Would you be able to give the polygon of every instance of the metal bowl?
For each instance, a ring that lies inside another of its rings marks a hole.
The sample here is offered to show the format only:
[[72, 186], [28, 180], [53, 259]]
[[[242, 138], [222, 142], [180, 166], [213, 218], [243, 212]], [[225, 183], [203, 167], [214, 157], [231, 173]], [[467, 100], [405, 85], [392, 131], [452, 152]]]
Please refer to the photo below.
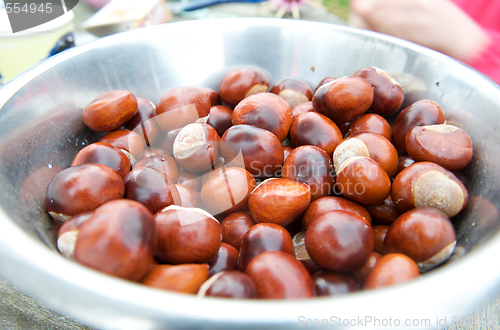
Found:
[[[242, 18], [183, 22], [142, 29], [113, 36], [63, 53], [48, 60], [19, 76], [0, 90], [0, 273], [19, 288], [56, 311], [66, 314], [85, 324], [104, 329], [217, 328], [254, 328], [258, 326], [286, 328], [317, 324], [359, 326], [365, 328], [398, 324], [418, 328], [442, 325], [463, 317], [495, 295], [500, 287], [500, 264], [497, 259], [500, 250], [499, 223], [499, 151], [497, 127], [500, 123], [500, 87], [477, 72], [444, 55], [405, 41], [370, 32], [339, 26], [301, 21]], [[125, 89], [156, 102], [160, 95], [172, 87], [187, 85], [217, 88], [219, 80], [230, 68], [255, 64], [269, 71], [273, 83], [288, 77], [299, 77], [314, 87], [325, 75], [345, 76], [364, 66], [376, 66], [384, 69], [400, 81], [406, 93], [405, 105], [427, 97], [442, 105], [449, 121], [464, 128], [472, 137], [475, 150], [474, 162], [458, 176], [464, 180], [471, 196], [468, 208], [454, 222], [458, 237], [456, 252], [447, 264], [409, 283], [384, 289], [355, 293], [340, 297], [292, 301], [239, 301], [209, 298], [205, 299], [153, 289], [105, 275], [66, 259], [55, 250], [52, 223], [44, 210], [43, 197], [50, 172], [59, 166], [68, 166], [78, 149], [98, 138], [82, 124], [81, 109], [101, 92], [113, 89]]]

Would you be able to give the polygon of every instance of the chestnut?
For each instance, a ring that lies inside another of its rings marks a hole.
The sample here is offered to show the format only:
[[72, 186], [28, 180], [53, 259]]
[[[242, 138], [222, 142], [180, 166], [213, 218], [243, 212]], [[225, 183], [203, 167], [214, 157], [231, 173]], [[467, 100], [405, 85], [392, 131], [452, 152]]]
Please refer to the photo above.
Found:
[[182, 128], [178, 128], [170, 131], [166, 133], [164, 132], [160, 133], [160, 134], [153, 145], [153, 147], [158, 148], [164, 150], [163, 156], [164, 155], [172, 155], [173, 153], [173, 146], [175, 139]]
[[238, 267], [240, 271], [245, 272], [249, 263], [258, 255], [266, 251], [282, 251], [289, 254], [295, 258], [295, 251], [291, 236], [287, 230], [281, 226], [271, 223], [260, 223], [251, 227], [244, 236], [241, 243]]
[[302, 216], [302, 225], [307, 229], [312, 222], [317, 218], [327, 212], [334, 210], [338, 210], [350, 212], [358, 214], [362, 217], [370, 224], [372, 223], [371, 217], [367, 210], [362, 206], [357, 203], [342, 197], [330, 196], [325, 196], [314, 201], [310, 204]]
[[264, 178], [275, 177], [277, 172], [281, 170], [284, 159], [284, 152], [280, 140], [272, 133], [264, 129], [249, 125], [235, 125], [228, 129], [221, 138], [220, 152], [226, 161], [234, 160], [238, 155], [243, 158], [245, 169], [258, 178]]
[[181, 205], [181, 198], [175, 185], [169, 182], [168, 178], [164, 173], [152, 168], [147, 167], [143, 167], [138, 169], [134, 169], [124, 178], [125, 190], [125, 198], [137, 201], [147, 207], [152, 213], [156, 213], [163, 208], [174, 204]]
[[327, 83], [331, 82], [337, 79], [337, 77], [329, 76], [327, 76], [321, 80], [317, 85], [315, 89], [314, 93], [323, 85]]
[[398, 154], [396, 149], [390, 141], [383, 136], [379, 134], [368, 132], [364, 132], [351, 135], [338, 145], [333, 155], [333, 159], [334, 167], [338, 174], [343, 162], [349, 158], [355, 156], [362, 156], [369, 157], [378, 163], [390, 177], [394, 176], [397, 170], [398, 164]]
[[466, 188], [460, 180], [451, 172], [441, 166], [431, 162], [417, 162], [407, 168], [397, 175], [392, 185], [392, 189], [391, 196], [396, 206], [401, 212], [405, 212], [411, 209], [423, 206], [427, 206], [434, 207], [442, 211], [450, 218], [455, 216], [466, 206], [468, 198], [468, 193]]
[[311, 89], [305, 82], [295, 79], [288, 78], [281, 81], [277, 84], [271, 88], [270, 92], [276, 94], [286, 100], [292, 109], [297, 105], [304, 102], [311, 101], [313, 95]]
[[201, 286], [209, 277], [208, 264], [190, 264], [174, 265], [154, 265], [142, 280], [141, 283], [148, 286], [160, 289], [178, 292], [188, 294], [196, 294], [199, 290]]
[[130, 91], [122, 90], [112, 90], [99, 95], [89, 104], [83, 109], [83, 121], [87, 127], [96, 132], [106, 132], [115, 130], [135, 116], [138, 106], [136, 97]]
[[144, 151], [139, 161], [145, 158], [153, 156], [165, 156], [170, 154], [165, 150], [161, 148], [147, 146]]
[[153, 144], [160, 134], [160, 129], [156, 121], [155, 114], [156, 108], [154, 104], [150, 101], [144, 98], [137, 97], [138, 108], [137, 112], [134, 117], [124, 124], [123, 127], [128, 130], [132, 130], [139, 134], [143, 138], [146, 145], [149, 146]]
[[209, 276], [212, 276], [222, 271], [231, 270], [237, 270], [238, 268], [239, 253], [237, 249], [230, 245], [226, 243], [222, 242], [218, 252], [216, 256], [209, 262]]
[[219, 156], [219, 137], [216, 130], [211, 125], [200, 123], [187, 124], [184, 128], [183, 127], [176, 137], [173, 146], [173, 154], [176, 161], [181, 167], [193, 172], [197, 172], [213, 168]]
[[302, 263], [289, 254], [281, 251], [267, 251], [256, 256], [250, 263], [246, 272], [254, 282], [257, 290], [258, 299], [288, 299], [309, 298], [314, 296], [314, 284], [311, 277]]
[[315, 111], [325, 115], [338, 125], [352, 120], [364, 114], [372, 104], [374, 95], [372, 86], [365, 79], [358, 77], [342, 77], [321, 86], [315, 93], [312, 100]]
[[149, 210], [138, 202], [129, 200], [115, 200], [110, 201], [96, 209], [92, 215], [80, 228], [74, 249], [74, 260], [85, 265], [108, 274], [132, 281], [138, 281], [145, 276], [149, 269], [155, 252], [156, 240], [156, 230], [153, 216]]
[[473, 150], [472, 141], [465, 131], [456, 126], [444, 124], [438, 125], [415, 126], [406, 136], [405, 144], [407, 153], [416, 161], [430, 161], [438, 164], [451, 171], [458, 171], [463, 169], [471, 162], [473, 155]]
[[252, 226], [256, 224], [256, 223], [248, 212], [235, 212], [228, 215], [221, 221], [222, 235], [222, 241], [228, 243], [239, 251], [241, 246], [243, 237]]
[[163, 173], [167, 176], [167, 184], [175, 184], [178, 180], [180, 175], [180, 171], [179, 167], [176, 162], [172, 156], [162, 155], [154, 155], [156, 156], [144, 157], [134, 165], [134, 170], [137, 170], [146, 167], [154, 169], [159, 171]]
[[208, 279], [201, 287], [198, 293], [198, 296], [203, 297], [207, 296], [228, 298], [249, 299], [257, 298], [257, 291], [252, 279], [248, 275], [238, 271], [221, 271]]
[[157, 243], [156, 258], [161, 261], [174, 264], [189, 263], [206, 263], [212, 260], [218, 253], [221, 243], [221, 227], [219, 222], [211, 215], [202, 209], [192, 208], [186, 208], [174, 205], [172, 205], [155, 214], [154, 219], [156, 224], [157, 234]]
[[232, 110], [225, 106], [220, 105], [216, 105], [211, 107], [207, 120], [207, 124], [211, 125], [217, 132], [220, 138], [222, 137], [226, 130], [232, 126]]
[[315, 112], [309, 112], [295, 118], [292, 123], [289, 134], [292, 141], [295, 146], [310, 145], [316, 146], [324, 150], [331, 158], [334, 151], [338, 144], [342, 141], [343, 137], [339, 129], [335, 123], [325, 116]]
[[200, 192], [194, 190], [186, 186], [178, 184], [174, 184], [179, 194], [180, 200], [180, 206], [187, 207], [203, 208]]
[[251, 193], [248, 200], [248, 207], [253, 219], [258, 223], [274, 223], [282, 226], [286, 226], [298, 218], [306, 209], [309, 205], [311, 200], [311, 189], [309, 185], [292, 180], [277, 178], [273, 178], [264, 181], [256, 188]]
[[305, 241], [307, 251], [313, 261], [321, 267], [337, 272], [350, 272], [359, 268], [365, 264], [369, 257], [373, 249], [373, 233], [371, 227], [364, 218], [354, 213], [336, 210], [325, 213], [312, 222], [306, 232]]
[[353, 73], [353, 76], [357, 76], [363, 78], [370, 83], [374, 91], [374, 97], [373, 102], [369, 110], [384, 117], [388, 117], [396, 113], [402, 106], [404, 99], [404, 92], [403, 90], [396, 80], [389, 75], [382, 69], [375, 67], [364, 67], [357, 70]]
[[363, 289], [367, 290], [399, 284], [418, 278], [420, 275], [419, 269], [416, 263], [410, 258], [402, 254], [396, 253], [392, 253], [381, 257], [367, 277]]
[[201, 87], [200, 89], [207, 94], [210, 100], [212, 108], [214, 106], [220, 105], [221, 103], [218, 93], [214, 90], [210, 88], [206, 87]]
[[388, 196], [391, 192], [391, 181], [388, 175], [378, 163], [372, 159], [360, 156], [350, 158], [343, 162], [337, 175], [336, 187], [342, 195], [361, 204], [370, 205], [376, 205], [382, 203]]
[[181, 128], [188, 124], [193, 123], [200, 118], [206, 117], [209, 113], [211, 105], [211, 100], [205, 91], [196, 87], [176, 87], [164, 93], [159, 99], [156, 106], [156, 119], [159, 126], [165, 133]]
[[181, 169], [179, 176], [176, 183], [187, 187], [195, 191], [201, 191], [201, 177], [202, 177], [200, 173], [192, 172], [188, 171], [184, 169]]
[[336, 273], [331, 271], [325, 270], [320, 270], [312, 276], [313, 281], [315, 285], [316, 296], [337, 296], [360, 290], [359, 289], [358, 285], [353, 277], [347, 274]]
[[359, 287], [363, 287], [364, 284], [369, 274], [381, 258], [383, 256], [378, 253], [374, 252], [372, 252], [368, 260], [364, 265], [353, 272], [352, 271], [351, 276], [355, 279], [359, 286]]
[[314, 107], [313, 109], [312, 101], [306, 101], [308, 102], [303, 102], [299, 104], [292, 108], [292, 119], [293, 119], [303, 114], [310, 112], [314, 112]]
[[416, 102], [407, 107], [400, 112], [394, 124], [393, 131], [393, 138], [395, 147], [402, 153], [406, 153], [406, 136], [414, 127], [419, 126], [441, 124], [445, 123], [446, 119], [441, 107], [433, 101], [424, 99]]
[[108, 166], [97, 164], [84, 164], [67, 168], [55, 175], [50, 182], [47, 188], [45, 196], [45, 203], [46, 209], [52, 218], [64, 222], [72, 216], [81, 213], [94, 210], [99, 206], [111, 200], [124, 198], [125, 188], [123, 180], [119, 174]]
[[420, 272], [424, 272], [434, 268], [446, 261], [453, 253], [456, 243], [456, 236], [454, 228], [448, 217], [442, 212], [434, 208], [426, 207], [421, 207], [409, 211], [400, 216], [388, 229], [384, 239], [383, 250], [385, 254], [394, 253], [401, 253], [413, 259], [418, 265]]
[[383, 136], [390, 141], [392, 140], [392, 128], [386, 119], [379, 115], [374, 113], [367, 113], [357, 118], [351, 122], [348, 131], [347, 136], [357, 133], [365, 132], [369, 132], [379, 134]]
[[88, 212], [81, 213], [72, 217], [67, 221], [62, 224], [58, 231], [57, 238], [57, 248], [61, 254], [69, 258], [73, 258], [76, 241], [80, 228], [93, 214], [93, 210]]
[[293, 150], [295, 148], [289, 147], [284, 146], [283, 148], [284, 156], [284, 162], [286, 159], [290, 154]]
[[302, 231], [294, 235], [292, 241], [294, 245], [295, 253], [296, 257], [306, 268], [311, 275], [312, 275], [321, 270], [322, 268], [319, 266], [312, 260], [307, 252], [305, 245], [305, 237], [306, 231]]
[[269, 90], [269, 79], [268, 74], [259, 68], [247, 67], [234, 69], [226, 73], [221, 80], [219, 86], [219, 95], [221, 100], [230, 106], [235, 106], [243, 99], [257, 93], [266, 92]]
[[145, 145], [144, 141], [140, 135], [133, 131], [125, 130], [116, 130], [109, 133], [100, 138], [98, 142], [108, 143], [122, 150], [129, 159], [132, 166], [134, 166], [137, 161], [141, 156], [144, 150]]
[[85, 147], [79, 151], [73, 160], [71, 166], [75, 166], [90, 163], [95, 163], [108, 166], [114, 170], [123, 178], [128, 174], [131, 168], [129, 159], [127, 157], [120, 149], [106, 143], [96, 142]]
[[246, 124], [251, 125], [268, 130], [277, 136], [280, 141], [283, 141], [288, 135], [292, 122], [292, 112], [290, 107], [284, 99], [272, 93], [258, 93], [250, 96], [241, 101], [234, 109], [232, 120], [234, 125]]
[[400, 173], [400, 172], [414, 163], [415, 163], [415, 160], [409, 156], [407, 155], [402, 155], [404, 156], [400, 156], [398, 160], [398, 167], [396, 173], [396, 175]]
[[374, 224], [377, 224], [390, 226], [403, 212], [401, 212], [393, 201], [390, 194], [383, 203], [376, 205], [367, 205], [366, 209], [371, 216]]
[[334, 191], [335, 175], [331, 159], [325, 151], [315, 146], [306, 145], [295, 148], [293, 150], [284, 162], [281, 177], [285, 179], [293, 180], [308, 184], [311, 188], [311, 200], [313, 201], [319, 198], [329, 195]]
[[226, 215], [233, 212], [240, 211], [248, 209], [248, 198], [256, 186], [256, 182], [253, 176], [248, 171], [243, 168], [235, 167], [223, 168], [204, 184], [201, 190], [201, 196], [203, 203], [208, 211], [215, 215]]
[[389, 228], [389, 226], [385, 225], [373, 225], [372, 228], [374, 240], [374, 243], [373, 252], [376, 252], [382, 255], [384, 254], [384, 240], [387, 232]]

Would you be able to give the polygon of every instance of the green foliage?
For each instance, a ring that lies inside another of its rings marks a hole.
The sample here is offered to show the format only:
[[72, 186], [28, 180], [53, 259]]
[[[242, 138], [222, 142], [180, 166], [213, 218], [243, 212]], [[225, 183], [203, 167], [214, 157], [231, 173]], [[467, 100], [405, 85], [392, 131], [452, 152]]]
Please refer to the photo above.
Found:
[[348, 19], [350, 9], [349, 8], [349, 0], [323, 0], [323, 3], [326, 8], [331, 12], [337, 15], [346, 20]]

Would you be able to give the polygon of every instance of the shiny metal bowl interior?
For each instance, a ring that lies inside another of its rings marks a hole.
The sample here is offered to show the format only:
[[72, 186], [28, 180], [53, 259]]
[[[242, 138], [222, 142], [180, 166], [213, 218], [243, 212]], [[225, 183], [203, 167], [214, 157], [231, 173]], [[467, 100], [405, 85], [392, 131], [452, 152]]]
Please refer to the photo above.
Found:
[[[438, 318], [450, 321], [466, 315], [495, 295], [500, 287], [500, 263], [496, 262], [500, 247], [498, 208], [500, 150], [497, 127], [500, 123], [500, 87], [478, 73], [443, 55], [410, 43], [374, 33], [321, 23], [267, 19], [222, 19], [175, 23], [119, 34], [63, 53], [43, 62], [0, 89], [0, 256], [0, 273], [22, 290], [54, 309], [89, 325], [101, 328], [137, 329], [182, 328], [254, 328], [259, 325], [287, 328], [303, 325], [303, 320], [326, 319], [330, 320], [375, 317], [379, 319], [429, 319], [434, 327]], [[429, 98], [442, 105], [449, 121], [464, 128], [472, 137], [475, 150], [474, 162], [459, 176], [465, 181], [471, 197], [468, 209], [454, 221], [458, 237], [457, 249], [449, 263], [408, 284], [367, 292], [360, 292], [337, 298], [321, 298], [302, 301], [232, 301], [220, 299], [204, 299], [152, 289], [104, 275], [65, 259], [55, 251], [51, 220], [44, 211], [43, 194], [46, 184], [42, 173], [55, 166], [68, 166], [79, 148], [96, 140], [97, 136], [83, 126], [80, 110], [99, 93], [113, 89], [125, 89], [156, 102], [160, 95], [172, 87], [190, 85], [217, 88], [220, 77], [230, 69], [244, 65], [257, 65], [269, 71], [273, 83], [288, 77], [299, 77], [314, 87], [325, 75], [346, 76], [363, 66], [375, 66], [385, 69], [401, 83], [406, 93], [405, 105], [422, 98]]]

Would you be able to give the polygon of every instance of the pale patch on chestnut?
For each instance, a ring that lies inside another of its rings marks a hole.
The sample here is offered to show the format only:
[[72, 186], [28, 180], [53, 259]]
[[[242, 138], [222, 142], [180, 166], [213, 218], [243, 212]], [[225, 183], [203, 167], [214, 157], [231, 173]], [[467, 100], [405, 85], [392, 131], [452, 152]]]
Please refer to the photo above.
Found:
[[345, 141], [338, 145], [334, 152], [333, 156], [333, 160], [334, 166], [336, 173], [340, 173], [342, 165], [346, 160], [353, 157], [358, 156], [370, 157], [370, 154], [368, 148], [364, 142], [356, 138], [352, 138]]
[[433, 170], [424, 173], [418, 178], [414, 184], [413, 191], [414, 195], [415, 207], [427, 206], [434, 207], [444, 212], [450, 218], [458, 214], [462, 210], [465, 198], [463, 191], [458, 183], [450, 179], [443, 173], [437, 170]]
[[266, 92], [269, 90], [269, 86], [261, 84], [256, 84], [245, 94], [245, 98], [254, 94], [265, 92]]
[[[175, 205], [171, 205], [169, 206], [164, 208], [157, 213], [165, 212], [170, 210], [181, 211], [187, 211], [191, 213], [192, 211], [193, 215], [192, 216], [186, 217], [185, 216], [179, 217], [179, 221], [182, 227], [183, 226], [188, 225], [199, 221], [203, 221], [207, 218], [208, 218], [212, 219], [218, 223], [219, 223], [219, 221], [204, 209], [191, 207], [184, 207]], [[199, 215], [195, 216], [194, 217], [194, 213], [198, 213]]]
[[448, 133], [456, 131], [456, 130], [460, 128], [457, 127], [452, 125], [443, 124], [439, 124], [441, 125], [426, 125], [425, 127], [426, 129], [440, 133]]
[[442, 250], [432, 257], [424, 261], [417, 263], [418, 266], [421, 273], [428, 271], [438, 266], [447, 260], [451, 255], [454, 251], [456, 245], [456, 241], [454, 241], [442, 249]]
[[75, 247], [75, 245], [77, 238], [79, 230], [72, 230], [62, 234], [58, 239], [57, 242], [57, 247], [61, 254], [69, 258], [73, 258]]
[[302, 231], [294, 236], [292, 240], [295, 248], [296, 258], [299, 260], [303, 260], [310, 259], [310, 257], [305, 247], [305, 231]]
[[204, 127], [200, 125], [196, 124], [189, 124], [182, 129], [177, 135], [174, 141], [173, 148], [173, 153], [176, 158], [185, 158], [190, 156], [207, 143], [205, 133]]
[[137, 160], [131, 153], [124, 149], [120, 149], [126, 156], [129, 160], [131, 166], [133, 167], [137, 162]]
[[226, 272], [222, 271], [215, 274], [203, 283], [198, 291], [197, 296], [202, 298], [206, 296], [206, 292], [210, 289], [210, 287]]
[[388, 78], [391, 82], [392, 83], [396, 85], [400, 86], [400, 84], [384, 70], [376, 67], [372, 67], [377, 73], [382, 75]]
[[303, 94], [303, 93], [295, 91], [291, 89], [286, 89], [282, 91], [281, 91], [278, 95], [284, 99], [285, 99], [292, 109], [297, 105], [301, 103], [307, 102], [309, 101], [308, 97]]
[[49, 211], [48, 213], [53, 219], [61, 222], [65, 222], [71, 218], [73, 216], [71, 215], [66, 215], [61, 213], [57, 213], [52, 211]]
[[347, 158], [340, 166], [338, 171], [336, 171], [337, 174], [341, 173], [346, 167], [356, 160], [361, 158], [365, 158], [365, 156], [352, 156], [354, 157]]

